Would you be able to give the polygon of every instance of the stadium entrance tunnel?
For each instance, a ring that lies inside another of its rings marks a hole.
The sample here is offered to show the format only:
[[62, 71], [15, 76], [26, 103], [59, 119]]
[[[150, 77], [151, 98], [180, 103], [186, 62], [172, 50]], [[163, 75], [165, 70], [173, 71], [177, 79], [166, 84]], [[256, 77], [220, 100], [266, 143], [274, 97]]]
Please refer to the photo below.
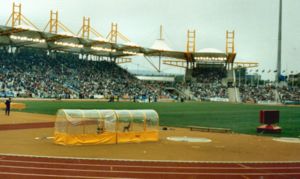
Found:
[[159, 140], [159, 117], [156, 111], [152, 110], [79, 110], [61, 109], [57, 112], [57, 116], [55, 124], [54, 139], [54, 143], [64, 145], [74, 145], [97, 144], [107, 144], [128, 143], [151, 142]]

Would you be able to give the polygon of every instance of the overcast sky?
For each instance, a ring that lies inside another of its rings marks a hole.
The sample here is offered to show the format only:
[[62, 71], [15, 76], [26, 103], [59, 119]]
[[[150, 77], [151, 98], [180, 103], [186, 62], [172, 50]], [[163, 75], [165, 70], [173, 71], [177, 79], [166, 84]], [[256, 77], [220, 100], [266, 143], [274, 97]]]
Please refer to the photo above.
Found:
[[[14, 0], [0, 0], [0, 24], [4, 25], [10, 14], [13, 2], [22, 3], [22, 11], [25, 16], [41, 29], [43, 30], [49, 18], [49, 14], [50, 10], [59, 10], [59, 20], [77, 34], [82, 24], [82, 17], [87, 16], [91, 18], [91, 24], [97, 31], [106, 36], [110, 30], [110, 26], [112, 22], [118, 23], [118, 29], [132, 41], [138, 44], [149, 48], [159, 36], [159, 27], [162, 23], [164, 27], [164, 37], [171, 48], [175, 50], [185, 51], [186, 39], [186, 34], [188, 29], [195, 29], [197, 34], [196, 43], [196, 50], [204, 48], [214, 48], [225, 51], [225, 34], [226, 30], [235, 30], [236, 34], [235, 44], [236, 42], [237, 61], [254, 61], [260, 64], [259, 69], [272, 70], [276, 69], [279, 0]], [[282, 68], [283, 70], [300, 72], [300, 0], [283, 0], [283, 29]], [[145, 60], [137, 66], [136, 59], [129, 68], [139, 68], [139, 70], [152, 70], [150, 66]], [[175, 68], [164, 67], [165, 72], [173, 72]]]

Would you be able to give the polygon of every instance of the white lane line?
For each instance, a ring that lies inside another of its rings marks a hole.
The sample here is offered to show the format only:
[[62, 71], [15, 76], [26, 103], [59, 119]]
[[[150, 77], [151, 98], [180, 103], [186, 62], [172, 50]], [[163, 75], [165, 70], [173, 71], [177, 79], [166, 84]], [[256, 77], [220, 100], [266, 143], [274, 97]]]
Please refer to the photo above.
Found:
[[[48, 174], [28, 174], [24, 173], [8, 172], [0, 172], [0, 176], [1, 174], [4, 175], [12, 175], [16, 176], [14, 175], [21, 176], [31, 176], [44, 177], [63, 178], [72, 178], [70, 179], [76, 178], [93, 179], [117, 179], [121, 178], [121, 177], [100, 177], [86, 176], [82, 176], [66, 175], [56, 175], [50, 174], [52, 175]], [[123, 178], [123, 176], [122, 179], [128, 179], [130, 178]], [[130, 179], [134, 179], [135, 178], [131, 178]]]
[[134, 162], [149, 162], [166, 163], [170, 163], [168, 162], [175, 163], [185, 163], [206, 164], [204, 163], [212, 164], [210, 163], [217, 164], [237, 164], [241, 163], [260, 164], [276, 164], [295, 163], [299, 163], [300, 165], [300, 161], [200, 161], [180, 160], [147, 160], [127, 159], [122, 159], [102, 158], [97, 158], [77, 157], [72, 157], [52, 156], [48, 156], [38, 155], [40, 156], [34, 155], [19, 154], [9, 153], [0, 153], [0, 156], [17, 157], [25, 157], [38, 158], [42, 158], [49, 159], [47, 158], [54, 159], [64, 159], [81, 160], [100, 161], [117, 161]]
[[[241, 163], [240, 164], [236, 164], [238, 165], [245, 169], [252, 169], [252, 167], [247, 166]], [[277, 169], [277, 168], [276, 167], [276, 169]]]
[[74, 169], [70, 169], [54, 168], [50, 168], [30, 167], [10, 166], [8, 165], [0, 165], [0, 168], [4, 168], [23, 169], [37, 170], [56, 171], [63, 171], [82, 172], [87, 172], [104, 173], [102, 172], [109, 173], [113, 173], [132, 174], [152, 174], [167, 175], [165, 174], [174, 175], [272, 175], [270, 176], [279, 175], [300, 175], [300, 172], [286, 173], [273, 173], [275, 172], [267, 173], [232, 173], [224, 173], [220, 172], [216, 173], [201, 173], [191, 172], [193, 173], [187, 172], [165, 172], [141, 171], [120, 171], [102, 170], [98, 170]]
[[[144, 165], [146, 166], [136, 165], [128, 165], [125, 163], [121, 165], [122, 164], [88, 164], [74, 163], [56, 162], [47, 162], [31, 161], [13, 160], [6, 160], [0, 159], [0, 163], [1, 161], [5, 162], [18, 163], [22, 163], [29, 164], [27, 163], [35, 164], [39, 164], [56, 165], [60, 165], [79, 166], [86, 166], [105, 167], [118, 167], [137, 168], [151, 168], [156, 169], [160, 168], [173, 169], [209, 169], [213, 168], [222, 169], [234, 169], [234, 167], [196, 167], [190, 166], [192, 167], [184, 166], [162, 166], [150, 166]], [[236, 167], [236, 169], [241, 169], [240, 167]], [[300, 167], [299, 168], [300, 170]]]
[[151, 166], [131, 165], [126, 165], [126, 163], [122, 164], [124, 165], [108, 164], [87, 164], [75, 163], [55, 162], [47, 162], [41, 161], [43, 162], [36, 161], [32, 161], [14, 160], [10, 160], [0, 159], [0, 163], [1, 161], [5, 162], [18, 163], [22, 163], [29, 164], [27, 163], [34, 164], [40, 164], [55, 165], [59, 165], [78, 166], [86, 166], [105, 167], [118, 167], [123, 168], [121, 167], [132, 168], [150, 168], [155, 169], [159, 168], [172, 169], [231, 169], [235, 170], [250, 169], [260, 170], [271, 169], [300, 169], [300, 165], [299, 167], [255, 167], [249, 167], [242, 164], [237, 164], [243, 167], [219, 167], [215, 166], [209, 167], [211, 166], [205, 167], [191, 167], [185, 166], [187, 167], [182, 166], [176, 167], [178, 166], [171, 167], [173, 166]]
[[[18, 163], [23, 163], [40, 164], [57, 165], [62, 164], [60, 165], [78, 166], [84, 166], [109, 167], [119, 167], [138, 168], [155, 168], [153, 169], [160, 168], [165, 168], [188, 169], [206, 169], [213, 168], [215, 167], [198, 167], [190, 166], [192, 167], [186, 166], [150, 166], [144, 165], [146, 166], [136, 165], [127, 165], [126, 163], [122, 164], [93, 164], [75, 163], [58, 162], [54, 162], [36, 161], [30, 161], [16, 160], [12, 160], [0, 159], [0, 163], [1, 161], [5, 162]], [[234, 167], [217, 167], [215, 168], [225, 169], [231, 169]], [[242, 169], [239, 167], [235, 167], [240, 169]]]
[[[251, 167], [249, 167], [241, 163], [237, 163], [237, 165], [242, 167], [244, 169], [251, 169]], [[242, 175], [240, 176], [243, 177], [245, 179], [251, 179], [249, 177]]]

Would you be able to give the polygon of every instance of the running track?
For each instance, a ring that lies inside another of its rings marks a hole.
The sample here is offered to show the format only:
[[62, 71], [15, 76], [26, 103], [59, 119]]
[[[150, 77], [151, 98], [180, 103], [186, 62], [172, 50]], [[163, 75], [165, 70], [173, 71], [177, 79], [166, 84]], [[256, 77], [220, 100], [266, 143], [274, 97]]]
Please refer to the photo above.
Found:
[[138, 161], [110, 160], [100, 159], [98, 160], [74, 158], [55, 158], [26, 156], [6, 155], [2, 154], [0, 157], [0, 178], [7, 179], [15, 178], [22, 179], [68, 179], [72, 178], [79, 179], [124, 178], [151, 178], [156, 179], [165, 178], [170, 179], [193, 178], [203, 178], [207, 179], [211, 178], [234, 179], [275, 179], [279, 178], [286, 179], [300, 179], [300, 163], [221, 163], [199, 162], [181, 162], [159, 161]]
[[[233, 162], [198, 162], [150, 161], [116, 160], [99, 159], [69, 158], [42, 157], [32, 156], [21, 156], [4, 154], [0, 154], [0, 179], [73, 179], [91, 179], [114, 178], [147, 178], [160, 179], [164, 178], [169, 179], [181, 179], [185, 178], [194, 179], [198, 178], [213, 179], [300, 179], [300, 162], [279, 162], [275, 163], [267, 162], [261, 162], [255, 163], [243, 162], [239, 163]], [[34, 128], [53, 127], [53, 123], [39, 123], [35, 124], [26, 124], [4, 125], [0, 125], [0, 130], [10, 130], [30, 128]]]

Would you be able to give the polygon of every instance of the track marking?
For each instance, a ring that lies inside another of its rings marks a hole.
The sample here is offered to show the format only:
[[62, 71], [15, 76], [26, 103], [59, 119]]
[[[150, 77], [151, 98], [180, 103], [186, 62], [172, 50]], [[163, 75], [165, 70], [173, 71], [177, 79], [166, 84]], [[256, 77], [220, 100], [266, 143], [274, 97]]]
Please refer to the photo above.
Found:
[[60, 164], [60, 165], [79, 166], [86, 166], [105, 167], [110, 167], [110, 170], [113, 170], [113, 167], [118, 167], [137, 168], [146, 168], [144, 167], [156, 169], [159, 168], [164, 168], [169, 169], [167, 168], [174, 169], [225, 169], [238, 170], [245, 169], [243, 170], [250, 169], [262, 170], [269, 169], [300, 169], [300, 165], [299, 167], [248, 167], [242, 164], [241, 163], [242, 168], [240, 167], [215, 167], [217, 166], [211, 167], [212, 166], [204, 167], [200, 167], [190, 166], [192, 167], [186, 166], [161, 166], [146, 166], [136, 165], [132, 165], [122, 164], [124, 165], [118, 164], [86, 164], [76, 163], [56, 162], [34, 161], [13, 160], [12, 160], [0, 159], [0, 161], [6, 162], [17, 163], [23, 163], [28, 164], [26, 163], [37, 164], [42, 164], [55, 165]]
[[[75, 172], [77, 171], [80, 176], [80, 172], [86, 172], [86, 175], [93, 171], [95, 175], [100, 172], [106, 173], [107, 175], [111, 174], [120, 173], [125, 176], [130, 174], [154, 176], [157, 175], [164, 176], [172, 175], [189, 176], [220, 176], [224, 177], [235, 176], [239, 176], [248, 179], [252, 176], [263, 178], [272, 176], [274, 177], [279, 176], [300, 177], [300, 170], [297, 170], [289, 173], [283, 170], [294, 169], [300, 169], [300, 165], [300, 161], [289, 161], [285, 162], [281, 161], [277, 162], [264, 161], [256, 162], [247, 162], [243, 161], [239, 162], [223, 162], [211, 161], [207, 162], [199, 161], [172, 161], [140, 160], [132, 160], [100, 159], [68, 157], [48, 157], [21, 155], [6, 154], [1, 156], [0, 153], [0, 161], [5, 162], [18, 163], [27, 165], [26, 163], [51, 165], [60, 164], [58, 165], [81, 166], [105, 166], [109, 167], [108, 169], [96, 170], [91, 169], [89, 170], [69, 168], [71, 169], [57, 168], [48, 168], [52, 166], [45, 166], [44, 168], [38, 167], [34, 167], [5, 165], [6, 164], [0, 165], [2, 169], [9, 168], [24, 169], [28, 174], [23, 173], [19, 176], [25, 176], [48, 177], [46, 176], [57, 178], [57, 177], [64, 178], [69, 178], [68, 174], [55, 175], [55, 171], [64, 171]], [[166, 169], [170, 168], [193, 169], [212, 169], [211, 173], [206, 172], [206, 173], [187, 172], [185, 171], [180, 172], [156, 171], [122, 171], [122, 169], [116, 170], [112, 167], [152, 168], [161, 168]], [[211, 167], [183, 166], [159, 166], [164, 163], [169, 163], [173, 165], [180, 164], [187, 164], [191, 165], [204, 164], [225, 164], [237, 164], [238, 167], [219, 167], [215, 166]], [[261, 165], [255, 166], [255, 164], [296, 164], [290, 167], [279, 166], [279, 167], [274, 166], [270, 167], [261, 167]], [[72, 177], [71, 178], [81, 178], [87, 179], [106, 178], [113, 178], [111, 177], [82, 176]], [[267, 169], [282, 169], [284, 173], [270, 172], [259, 172]], [[214, 174], [214, 170], [223, 169], [227, 169], [232, 170], [231, 173], [218, 172]], [[138, 162], [148, 164], [146, 165], [138, 165], [133, 163], [127, 166], [125, 162]], [[42, 172], [53, 171], [54, 174], [39, 174], [34, 172]], [[122, 162], [125, 164], [101, 164], [103, 162], [108, 162], [106, 161], [114, 163]], [[0, 172], [0, 175], [5, 173], [18, 174], [14, 172]], [[261, 170], [251, 173], [248, 169], [255, 170]], [[244, 165], [248, 163], [254, 165], [254, 167]], [[242, 170], [241, 174], [233, 170]], [[67, 163], [70, 162], [84, 162], [83, 164], [79, 163]], [[43, 161], [33, 161], [36, 159], [45, 160]], [[47, 160], [51, 160], [54, 162], [47, 162]], [[56, 160], [67, 160], [61, 162]], [[96, 161], [99, 164], [92, 164]], [[14, 160], [19, 158], [19, 160]], [[32, 161], [25, 161], [30, 160]]]
[[177, 172], [159, 172], [139, 171], [120, 171], [100, 170], [95, 170], [71, 169], [54, 168], [50, 168], [30, 167], [13, 166], [9, 165], [0, 165], [0, 167], [5, 168], [24, 169], [39, 170], [58, 171], [69, 171], [86, 172], [90, 172], [103, 173], [101, 172], [110, 173], [118, 173], [122, 172], [124, 174], [156, 174], [163, 175], [161, 174], [167, 175], [165, 174], [174, 175], [236, 175], [240, 176], [243, 175], [247, 175], [258, 176], [256, 175], [263, 176], [269, 176], [288, 175], [300, 175], [300, 172], [286, 173], [261, 173], [220, 173], [222, 172], [216, 173], [201, 173]]
[[245, 164], [239, 163], [236, 165], [243, 167], [241, 168], [250, 169], [254, 169], [252, 167], [244, 165]]
[[[87, 166], [112, 167], [109, 169], [113, 170], [113, 167], [119, 167], [138, 168], [145, 168], [145, 167], [149, 168], [153, 168], [155, 169], [160, 168], [164, 168], [169, 169], [167, 168], [174, 169], [209, 169], [213, 168], [220, 169], [242, 169], [239, 167], [204, 167], [186, 166], [146, 166], [136, 165], [118, 164], [88, 164], [74, 163], [58, 162], [54, 162], [36, 161], [32, 161], [14, 160], [10, 160], [0, 159], [0, 161], [6, 162], [19, 163], [23, 163], [42, 164], [57, 165], [57, 164], [73, 166]], [[299, 168], [300, 170], [300, 167], [296, 167]]]
[[[65, 175], [56, 175], [50, 174], [52, 175], [48, 174], [27, 174], [23, 173], [7, 172], [1, 172], [0, 170], [0, 176], [1, 174], [6, 175], [12, 175], [16, 176], [14, 175], [25, 176], [33, 176], [44, 177], [65, 178], [76, 178], [93, 179], [120, 179], [120, 177], [101, 177], [85, 176]], [[122, 179], [130, 179], [128, 178], [123, 178], [122, 176]], [[134, 178], [129, 178], [132, 179]]]
[[[241, 163], [238, 163], [237, 165], [245, 169], [252, 169], [252, 168], [245, 165]], [[250, 179], [250, 178], [244, 175], [241, 175], [241, 177], [243, 177], [245, 179]], [[260, 169], [261, 169], [261, 168], [260, 167]]]
[[40, 155], [42, 156], [32, 155], [21, 154], [5, 153], [0, 153], [0, 156], [19, 157], [24, 157], [39, 158], [62, 159], [66, 159], [81, 160], [100, 161], [114, 161], [119, 162], [117, 161], [134, 162], [149, 162], [166, 163], [170, 162], [175, 163], [197, 163], [202, 164], [200, 163], [207, 164], [234, 164], [241, 163], [260, 164], [276, 164], [295, 163], [299, 163], [300, 165], [300, 161], [203, 161], [183, 160], [145, 160], [125, 159], [117, 159], [101, 158], [97, 158], [77, 157], [72, 157], [52, 156], [46, 156]]
[[251, 179], [249, 177], [242, 175], [240, 176], [243, 177], [245, 179]]

